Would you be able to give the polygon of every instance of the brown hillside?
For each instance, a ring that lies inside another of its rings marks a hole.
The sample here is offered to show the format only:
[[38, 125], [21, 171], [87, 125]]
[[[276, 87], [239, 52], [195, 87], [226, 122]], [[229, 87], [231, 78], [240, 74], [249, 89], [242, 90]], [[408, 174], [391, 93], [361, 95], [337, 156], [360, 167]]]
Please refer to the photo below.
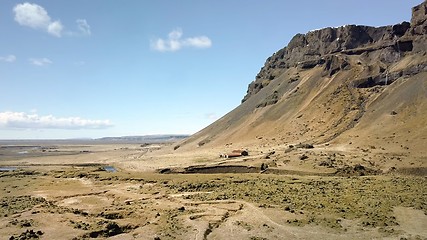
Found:
[[350, 25], [336, 28], [327, 28], [310, 32], [306, 34], [297, 34], [286, 47], [278, 51], [268, 58], [264, 66], [249, 87], [241, 105], [220, 119], [181, 143], [177, 152], [198, 149], [220, 149], [230, 145], [238, 148], [273, 147], [286, 149], [289, 144], [308, 143], [327, 148], [358, 149], [368, 149], [416, 157], [426, 164], [427, 128], [427, 13], [427, 1], [412, 9], [413, 13], [411, 22], [376, 28], [374, 27]]

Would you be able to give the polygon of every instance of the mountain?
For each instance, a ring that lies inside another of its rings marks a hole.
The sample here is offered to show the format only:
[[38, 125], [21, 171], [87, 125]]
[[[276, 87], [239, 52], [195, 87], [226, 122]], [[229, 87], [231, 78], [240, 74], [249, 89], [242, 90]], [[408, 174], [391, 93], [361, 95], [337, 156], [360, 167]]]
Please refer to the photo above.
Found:
[[202, 149], [220, 149], [231, 145], [237, 148], [266, 148], [285, 149], [291, 145], [302, 143], [307, 143], [326, 148], [338, 148], [342, 149], [391, 152], [405, 156], [418, 156], [422, 163], [426, 163], [427, 129], [427, 0], [412, 9], [412, 21], [381, 27], [350, 25], [334, 28], [330, 27], [295, 35], [286, 47], [279, 50], [266, 60], [265, 64], [255, 78], [249, 85], [246, 95], [239, 106], [209, 126], [179, 144], [179, 151]]
[[150, 143], [169, 142], [173, 142], [181, 140], [189, 136], [190, 135], [169, 134], [166, 134], [162, 135], [154, 135], [134, 136], [110, 137], [106, 137], [95, 139], [95, 141], [114, 142], [137, 142]]

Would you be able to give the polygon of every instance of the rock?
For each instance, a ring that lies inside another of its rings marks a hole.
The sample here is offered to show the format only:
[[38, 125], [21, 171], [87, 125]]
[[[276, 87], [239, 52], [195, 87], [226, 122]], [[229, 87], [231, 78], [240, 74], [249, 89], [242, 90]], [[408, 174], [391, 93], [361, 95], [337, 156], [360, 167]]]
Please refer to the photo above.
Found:
[[402, 36], [410, 29], [411, 25], [409, 22], [402, 22], [401, 24], [397, 24], [392, 26], [393, 35]]
[[302, 143], [298, 144], [294, 147], [299, 148], [311, 149], [315, 147], [311, 144], [307, 143]]
[[411, 33], [415, 35], [419, 35], [426, 34], [427, 32], [427, 0], [422, 3], [412, 8], [411, 28]]
[[321, 59], [317, 60], [309, 60], [304, 62], [300, 62], [299, 61], [298, 66], [303, 69], [308, 69], [313, 68], [319, 64], [322, 64], [324, 61]]
[[274, 156], [275, 152], [276, 151], [272, 151], [268, 153], [267, 153], [265, 157], [263, 158], [267, 159], [270, 159], [273, 154]]
[[[276, 81], [277, 77], [271, 80], [272, 71], [277, 69], [284, 69], [300, 65], [301, 68], [306, 69], [312, 68], [324, 62], [322, 56], [333, 53], [339, 52], [345, 50], [357, 48], [376, 41], [380, 41], [382, 36], [387, 36], [392, 34], [391, 26], [380, 28], [352, 25], [348, 25], [343, 27], [333, 28], [327, 28], [310, 32], [306, 34], [299, 34], [295, 35], [286, 47], [280, 50], [268, 58], [253, 82], [249, 84], [246, 96], [242, 100], [243, 103], [251, 96], [256, 94], [265, 87], [272, 81]], [[400, 34], [405, 29], [404, 26], [395, 26], [396, 32]], [[281, 75], [276, 73], [274, 76]], [[393, 38], [390, 35], [389, 40]]]
[[411, 24], [410, 35], [408, 33], [407, 36], [408, 38], [411, 35], [415, 37], [413, 40], [413, 48], [415, 52], [421, 52], [425, 53], [427, 50], [427, 36], [426, 38], [427, 30], [427, 1], [425, 1], [419, 5], [414, 7], [412, 10], [412, 15]]
[[198, 143], [198, 146], [201, 147], [206, 144], [210, 142], [210, 140], [211, 139], [207, 138], [203, 140]]
[[400, 58], [399, 51], [421, 51], [425, 52], [427, 49], [427, 11], [427, 0], [413, 8], [411, 22], [404, 22], [389, 26], [379, 27], [375, 27], [355, 25], [348, 25], [335, 28], [330, 27], [318, 30], [311, 31], [305, 34], [296, 34], [291, 40], [286, 47], [281, 49], [268, 58], [253, 82], [248, 85], [247, 93], [243, 98], [242, 103], [244, 102], [264, 88], [272, 81], [279, 79], [280, 73], [289, 68], [298, 66], [303, 70], [312, 68], [325, 63], [325, 68], [330, 76], [334, 75], [338, 71], [346, 68], [349, 63], [343, 59], [337, 59], [335, 53], [357, 54], [361, 54], [365, 52], [379, 51], [389, 48], [381, 55], [389, 64]]
[[395, 47], [387, 47], [381, 51], [379, 56], [380, 60], [381, 61], [385, 63], [393, 63], [399, 60], [400, 56], [399, 52], [398, 51], [397, 52]]
[[271, 105], [276, 104], [279, 100], [279, 96], [277, 91], [274, 91], [273, 94], [272, 94], [265, 99], [262, 103], [258, 104], [256, 108], [260, 108]]
[[330, 76], [332, 76], [333, 75], [340, 70], [342, 70], [346, 68], [349, 64], [344, 58], [336, 56], [337, 55], [330, 55], [325, 58], [324, 70], [329, 73], [327, 74]]
[[260, 169], [262, 170], [260, 171], [265, 171], [268, 167], [269, 166], [265, 163], [262, 163]]

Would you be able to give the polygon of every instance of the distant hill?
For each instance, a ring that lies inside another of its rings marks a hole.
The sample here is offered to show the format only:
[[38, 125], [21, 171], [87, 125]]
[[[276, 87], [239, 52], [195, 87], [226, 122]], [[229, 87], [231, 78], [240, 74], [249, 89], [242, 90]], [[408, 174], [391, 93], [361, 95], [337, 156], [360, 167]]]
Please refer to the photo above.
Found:
[[246, 95], [239, 106], [209, 126], [181, 142], [177, 151], [220, 148], [227, 146], [240, 147], [265, 147], [276, 148], [299, 143], [309, 143], [326, 148], [339, 147], [357, 150], [376, 149], [385, 153], [394, 152], [398, 156], [405, 156], [409, 159], [417, 154], [425, 162], [427, 139], [427, 1], [413, 8], [411, 21], [383, 27], [375, 27], [350, 25], [334, 28], [330, 27], [295, 35], [286, 47], [279, 50], [266, 60], [265, 64], [255, 78], [249, 85]]
[[147, 143], [151, 143], [170, 142], [174, 142], [179, 141], [188, 137], [189, 137], [189, 135], [169, 134], [170, 135], [167, 134], [163, 135], [154, 135], [134, 136], [110, 137], [106, 137], [95, 139], [95, 141], [112, 142], [130, 142]]

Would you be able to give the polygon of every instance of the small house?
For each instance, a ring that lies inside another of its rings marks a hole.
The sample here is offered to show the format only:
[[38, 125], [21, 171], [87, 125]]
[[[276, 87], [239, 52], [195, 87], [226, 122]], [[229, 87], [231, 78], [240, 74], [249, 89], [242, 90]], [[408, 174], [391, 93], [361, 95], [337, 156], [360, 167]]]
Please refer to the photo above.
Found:
[[239, 157], [244, 156], [248, 156], [249, 154], [247, 150], [234, 150], [230, 153], [224, 154], [220, 154], [220, 157], [229, 158]]
[[240, 156], [248, 156], [249, 155], [247, 150], [234, 150], [233, 149], [232, 154], [240, 154]]

